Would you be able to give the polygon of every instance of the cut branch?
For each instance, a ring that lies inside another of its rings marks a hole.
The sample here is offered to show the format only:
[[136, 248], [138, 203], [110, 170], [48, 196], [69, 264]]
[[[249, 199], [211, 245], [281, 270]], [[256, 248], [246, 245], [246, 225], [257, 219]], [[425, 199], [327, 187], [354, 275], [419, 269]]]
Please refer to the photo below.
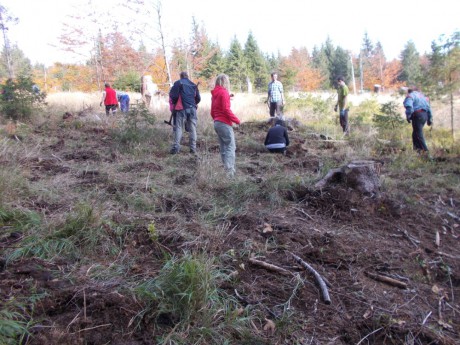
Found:
[[314, 268], [304, 261], [298, 256], [292, 253], [290, 253], [296, 261], [299, 264], [308, 271], [314, 276], [320, 288], [324, 302], [327, 304], [331, 304], [331, 300], [329, 295], [327, 286], [324, 279], [323, 278]]
[[268, 263], [252, 258], [249, 258], [249, 262], [254, 265], [259, 266], [271, 271], [277, 272], [284, 275], [289, 275], [293, 274], [289, 271], [281, 267]]
[[377, 281], [383, 282], [396, 287], [404, 289], [407, 289], [407, 284], [398, 280], [385, 276], [369, 272], [365, 272], [365, 273], [368, 277], [373, 279]]

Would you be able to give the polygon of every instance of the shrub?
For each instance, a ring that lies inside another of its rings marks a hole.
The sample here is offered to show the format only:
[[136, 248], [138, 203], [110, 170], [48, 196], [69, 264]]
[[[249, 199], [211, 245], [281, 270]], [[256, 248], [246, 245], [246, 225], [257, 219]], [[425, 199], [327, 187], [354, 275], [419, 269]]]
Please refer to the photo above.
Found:
[[15, 122], [27, 119], [31, 117], [33, 110], [46, 104], [45, 102], [46, 94], [38, 90], [32, 80], [31, 76], [23, 75], [14, 80], [10, 78], [5, 83], [1, 85], [2, 91], [0, 99], [0, 111], [5, 118], [13, 120]]
[[148, 126], [155, 124], [155, 117], [142, 102], [141, 103], [131, 106], [129, 111], [126, 115], [123, 125], [119, 128], [114, 129], [112, 135], [124, 145], [136, 144], [144, 141], [152, 137], [152, 128]]
[[375, 124], [378, 128], [385, 129], [389, 129], [393, 130], [399, 127], [404, 124], [404, 120], [399, 113], [398, 106], [395, 101], [391, 101], [383, 104], [380, 109], [380, 114], [374, 114], [373, 120]]

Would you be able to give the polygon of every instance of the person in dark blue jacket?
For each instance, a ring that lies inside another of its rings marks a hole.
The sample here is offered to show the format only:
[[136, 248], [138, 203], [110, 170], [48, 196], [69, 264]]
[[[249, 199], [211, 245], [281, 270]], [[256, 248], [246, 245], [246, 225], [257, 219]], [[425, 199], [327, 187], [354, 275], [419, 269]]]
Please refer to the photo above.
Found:
[[413, 149], [420, 152], [426, 152], [428, 151], [423, 132], [423, 128], [426, 122], [428, 126], [431, 126], [433, 120], [432, 113], [428, 98], [415, 87], [408, 88], [408, 94], [403, 103], [406, 110], [405, 112], [407, 121], [412, 124], [413, 131], [412, 134]]
[[170, 91], [169, 95], [174, 105], [175, 114], [174, 139], [170, 153], [173, 154], [177, 154], [180, 150], [180, 145], [184, 124], [189, 132], [189, 140], [190, 152], [196, 154], [196, 144], [197, 106], [201, 100], [201, 97], [197, 85], [189, 80], [187, 72], [180, 72], [180, 80], [177, 80], [173, 85]]
[[267, 134], [264, 144], [269, 151], [273, 153], [282, 153], [284, 154], [286, 150], [289, 145], [289, 140], [288, 133], [283, 120], [277, 119], [274, 124], [274, 126], [270, 128]]

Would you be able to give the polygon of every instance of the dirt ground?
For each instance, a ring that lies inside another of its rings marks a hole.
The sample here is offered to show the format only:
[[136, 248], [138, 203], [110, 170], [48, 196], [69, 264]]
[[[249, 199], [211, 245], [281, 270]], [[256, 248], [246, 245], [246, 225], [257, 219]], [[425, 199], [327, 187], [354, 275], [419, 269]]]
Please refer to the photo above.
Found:
[[[159, 231], [159, 243], [174, 254], [181, 255], [186, 251], [205, 251], [222, 259], [225, 269], [235, 272], [236, 278], [223, 283], [221, 288], [238, 299], [242, 307], [257, 309], [262, 317], [253, 323], [253, 331], [263, 344], [460, 344], [460, 278], [459, 213], [460, 197], [447, 187], [441, 194], [421, 189], [410, 193], [417, 202], [408, 203], [383, 191], [376, 195], [364, 195], [339, 183], [321, 190], [306, 185], [283, 191], [283, 205], [274, 208], [267, 199], [256, 200], [250, 209], [229, 218], [219, 225], [226, 228], [225, 235], [213, 237], [203, 231], [199, 215], [210, 207], [202, 199], [192, 200], [187, 193], [181, 198], [163, 198], [153, 215], [129, 214], [120, 209], [113, 213], [112, 222], [121, 224], [134, 217], [147, 220], [152, 216]], [[29, 296], [31, 291], [41, 297], [29, 311], [38, 322], [31, 329], [28, 344], [156, 344], [154, 334], [168, 334], [175, 325], [166, 323], [161, 331], [147, 322], [139, 328], [133, 327], [133, 320], [143, 305], [123, 288], [135, 277], [154, 277], [163, 264], [157, 246], [149, 237], [144, 225], [131, 232], [119, 256], [134, 257], [135, 263], [126, 274], [103, 280], [90, 279], [88, 272], [95, 269], [95, 265], [79, 265], [62, 259], [46, 260], [29, 257], [6, 264], [3, 259], [0, 268], [0, 293], [2, 301], [14, 296]], [[105, 129], [87, 127], [51, 132], [37, 130], [35, 134], [42, 143], [41, 150], [20, 162], [31, 184], [60, 180], [77, 189], [98, 188], [111, 195], [139, 190], [136, 184], [113, 181], [105, 168], [126, 160], [123, 153], [114, 149], [113, 141]], [[292, 144], [288, 156], [279, 156], [278, 163], [287, 174], [317, 174], [326, 155], [333, 161], [337, 143], [318, 139], [306, 151], [302, 146], [306, 138], [298, 132], [291, 132]], [[237, 158], [246, 162], [238, 171], [240, 177], [264, 186], [270, 172], [258, 163], [262, 155], [268, 155], [243, 145], [238, 147]], [[141, 172], [167, 172], [165, 148], [152, 147], [149, 161], [133, 161], [118, 166], [118, 171], [135, 180]], [[47, 199], [45, 195], [41, 198], [22, 200], [23, 205], [53, 219], [67, 210], [66, 206]], [[291, 254], [297, 255], [317, 271], [326, 281], [331, 302], [326, 303], [313, 275], [302, 268]], [[184, 152], [185, 173], [174, 176], [178, 185], [187, 185], [201, 161]], [[0, 248], [5, 251], [21, 243], [21, 234], [3, 225], [0, 235]], [[446, 156], [436, 162], [439, 171], [444, 164], [449, 174], [459, 175], [460, 158]], [[384, 163], [379, 174], [395, 180], [417, 178], [404, 172], [399, 175], [389, 169], [390, 157], [379, 157]], [[256, 142], [266, 135], [262, 124], [260, 128], [242, 126], [237, 133], [237, 141], [249, 134]], [[255, 259], [284, 268], [291, 273], [285, 274], [253, 264], [244, 253], [251, 253]], [[199, 154], [218, 154], [216, 145], [207, 145], [200, 139]], [[264, 330], [268, 319], [277, 323], [275, 332]], [[178, 221], [186, 227], [187, 238], [176, 231]], [[94, 258], [94, 263], [108, 265], [105, 258]], [[87, 161], [99, 169], [82, 169]], [[237, 253], [233, 258], [223, 255], [233, 251]], [[436, 245], [436, 232], [440, 238], [440, 245]]]

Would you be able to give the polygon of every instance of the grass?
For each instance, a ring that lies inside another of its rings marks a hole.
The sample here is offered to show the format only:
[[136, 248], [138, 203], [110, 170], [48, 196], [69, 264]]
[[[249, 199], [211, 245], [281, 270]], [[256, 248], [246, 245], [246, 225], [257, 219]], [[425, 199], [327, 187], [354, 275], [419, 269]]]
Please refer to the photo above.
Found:
[[195, 255], [187, 253], [180, 258], [174, 257], [166, 261], [156, 278], [147, 281], [139, 285], [136, 289], [137, 294], [146, 304], [145, 308], [139, 317], [146, 318], [153, 318], [160, 324], [165, 323], [172, 327], [172, 331], [165, 337], [158, 339], [159, 343], [167, 343], [167, 338], [174, 344], [188, 344], [191, 339], [195, 339], [194, 344], [207, 344], [211, 343], [220, 344], [230, 343], [230, 338], [241, 338], [248, 324], [248, 319], [238, 311], [238, 303], [217, 286], [228, 277], [220, 271], [213, 260], [201, 254]]
[[[199, 158], [184, 153], [174, 156], [168, 154], [173, 132], [161, 122], [169, 117], [167, 103], [158, 102], [148, 120], [138, 111], [129, 119], [94, 121], [82, 117], [72, 122], [62, 121], [63, 111], [77, 112], [91, 104], [96, 115], [105, 115], [98, 105], [99, 95], [75, 95], [75, 101], [69, 99], [70, 94], [50, 96], [48, 115], [22, 131], [23, 142], [4, 138], [0, 142], [0, 227], [21, 233], [21, 239], [1, 255], [9, 263], [26, 258], [39, 258], [51, 263], [64, 260], [68, 265], [67, 277], [76, 281], [78, 272], [85, 267], [86, 277], [100, 285], [117, 280], [127, 297], [134, 294], [142, 309], [134, 319], [139, 328], [151, 333], [152, 341], [161, 344], [268, 344], [276, 341], [256, 332], [251, 322], [262, 328], [266, 311], [254, 305], [244, 308], [225, 286], [229, 283], [228, 272], [236, 269], [243, 259], [254, 253], [263, 256], [278, 252], [284, 244], [275, 236], [260, 239], [249, 236], [247, 231], [258, 233], [257, 225], [236, 223], [250, 214], [256, 223], [290, 205], [289, 193], [309, 188], [330, 170], [354, 159], [380, 159], [385, 161], [384, 192], [406, 203], [418, 205], [420, 192], [460, 194], [457, 160], [460, 146], [449, 139], [449, 130], [437, 127], [426, 133], [431, 152], [445, 163], [441, 165], [422, 159], [412, 151], [409, 124], [392, 130], [375, 128], [370, 118], [381, 100], [375, 98], [359, 101], [354, 97], [350, 119], [352, 126], [351, 135], [342, 141], [330, 142], [311, 140], [311, 150], [298, 153], [291, 159], [265, 154], [262, 131], [249, 125], [237, 131], [237, 176], [232, 180], [226, 179], [218, 149], [218, 143], [209, 113], [209, 94], [202, 93], [203, 101], [198, 110]], [[299, 142], [313, 133], [323, 134], [333, 140], [343, 140], [337, 114], [333, 112], [334, 95], [305, 95], [289, 97], [285, 115], [301, 122], [293, 134]], [[278, 335], [287, 342], [291, 334], [304, 326], [291, 321], [301, 314], [289, 305], [299, 299], [302, 284], [296, 281], [289, 300], [275, 306], [281, 315], [275, 321]], [[233, 111], [244, 121], [266, 121], [268, 113], [260, 95], [237, 94], [232, 102]], [[6, 323], [0, 327], [0, 333], [11, 338], [0, 338], [0, 343], [16, 341], [27, 334], [29, 316], [22, 308], [0, 310]], [[233, 230], [239, 242], [227, 243], [227, 234]], [[57, 171], [44, 171], [46, 160]], [[137, 265], [144, 266], [140, 274], [131, 272]], [[303, 237], [299, 243], [308, 249], [308, 242]], [[69, 167], [68, 172], [58, 172], [63, 167]], [[86, 151], [87, 156], [73, 154]]]

